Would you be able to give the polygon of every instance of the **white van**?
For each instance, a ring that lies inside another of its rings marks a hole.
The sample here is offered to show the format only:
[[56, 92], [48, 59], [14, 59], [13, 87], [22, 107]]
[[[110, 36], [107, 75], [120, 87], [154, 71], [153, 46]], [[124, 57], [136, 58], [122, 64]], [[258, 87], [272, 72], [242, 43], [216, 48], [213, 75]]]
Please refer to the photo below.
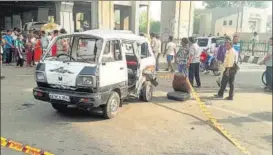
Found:
[[[35, 78], [38, 86], [33, 89], [33, 94], [36, 99], [48, 102], [52, 104], [53, 108], [60, 112], [64, 112], [68, 106], [72, 105], [82, 109], [89, 110], [98, 107], [102, 108], [103, 113], [106, 118], [113, 118], [117, 113], [122, 101], [128, 97], [133, 96], [147, 102], [152, 99], [153, 91], [153, 85], [157, 87], [155, 66], [156, 62], [148, 39], [134, 34], [127, 31], [103, 30], [92, 30], [88, 31], [59, 36], [50, 43], [45, 55], [37, 66]], [[57, 48], [57, 56], [51, 56], [53, 45], [65, 42], [67, 44], [63, 44], [64, 48]]]

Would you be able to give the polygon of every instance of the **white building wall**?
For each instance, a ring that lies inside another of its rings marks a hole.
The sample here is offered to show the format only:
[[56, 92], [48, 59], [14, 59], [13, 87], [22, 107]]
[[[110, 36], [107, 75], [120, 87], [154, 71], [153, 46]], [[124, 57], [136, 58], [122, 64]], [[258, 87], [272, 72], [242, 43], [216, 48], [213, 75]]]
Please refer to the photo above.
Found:
[[266, 10], [264, 9], [252, 8], [248, 7], [244, 7], [243, 16], [243, 23], [242, 28], [243, 32], [247, 32], [252, 33], [252, 29], [251, 31], [249, 21], [258, 21], [259, 24], [257, 26], [255, 31], [257, 31], [259, 33], [265, 33], [266, 31], [266, 26], [268, 14]]
[[[237, 32], [241, 32], [241, 21], [242, 13], [239, 13], [239, 17], [238, 14], [236, 14], [238, 13], [234, 14], [221, 18], [217, 20], [216, 19], [215, 25], [215, 29], [214, 34], [220, 33], [218, 34], [222, 35], [226, 34], [232, 36], [235, 32], [236, 34], [236, 27], [238, 26]], [[232, 21], [231, 25], [230, 25], [229, 21]], [[224, 25], [224, 23], [226, 20], [226, 25]], [[238, 24], [237, 22], [238, 20]]]

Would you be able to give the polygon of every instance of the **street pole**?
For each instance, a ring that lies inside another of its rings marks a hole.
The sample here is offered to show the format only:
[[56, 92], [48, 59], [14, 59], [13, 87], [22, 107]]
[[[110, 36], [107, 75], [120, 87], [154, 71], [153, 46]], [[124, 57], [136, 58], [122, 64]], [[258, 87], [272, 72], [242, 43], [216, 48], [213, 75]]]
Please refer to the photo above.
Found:
[[179, 10], [178, 23], [178, 30], [177, 37], [178, 35], [177, 39], [181, 38], [180, 37], [180, 25], [181, 11], [181, 1], [179, 1]]
[[240, 5], [241, 7], [240, 3], [241, 4], [240, 2], [238, 8], [237, 12], [237, 16], [236, 29], [236, 35], [238, 31], [239, 15], [240, 11]]
[[151, 37], [150, 36], [150, 1], [148, 1], [147, 12], [147, 36]]
[[189, 15], [189, 19], [188, 28], [188, 38], [190, 34], [191, 22], [191, 10], [192, 2], [190, 1]]

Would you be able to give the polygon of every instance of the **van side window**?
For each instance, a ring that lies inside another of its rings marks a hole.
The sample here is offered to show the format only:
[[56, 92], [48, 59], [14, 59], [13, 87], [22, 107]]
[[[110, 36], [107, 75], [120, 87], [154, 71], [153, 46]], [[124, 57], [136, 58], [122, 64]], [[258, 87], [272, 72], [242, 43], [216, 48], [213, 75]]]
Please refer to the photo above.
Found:
[[122, 60], [122, 56], [120, 42], [116, 40], [112, 40], [114, 41], [107, 41], [103, 52], [102, 58], [102, 62], [111, 62], [118, 61]]
[[148, 45], [148, 43], [143, 43], [139, 46], [141, 46], [141, 58], [146, 58], [150, 56]]

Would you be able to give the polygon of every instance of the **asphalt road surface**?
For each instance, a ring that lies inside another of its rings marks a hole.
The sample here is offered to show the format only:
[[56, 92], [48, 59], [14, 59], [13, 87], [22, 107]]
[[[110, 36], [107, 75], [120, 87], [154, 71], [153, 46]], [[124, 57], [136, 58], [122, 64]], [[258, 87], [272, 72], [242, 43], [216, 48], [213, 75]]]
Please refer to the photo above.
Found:
[[[51, 152], [57, 155], [141, 155], [175, 155], [238, 155], [242, 154], [236, 147], [206, 123], [207, 119], [194, 99], [184, 102], [171, 101], [166, 99], [166, 92], [172, 91], [171, 85], [172, 79], [159, 79], [160, 84], [156, 89], [152, 103], [143, 103], [136, 100], [128, 102], [121, 108], [119, 114], [116, 118], [109, 120], [103, 119], [101, 115], [96, 113], [84, 113], [73, 109], [67, 114], [60, 114], [53, 109], [50, 104], [34, 100], [32, 93], [32, 89], [35, 85], [33, 74], [33, 68], [16, 68], [13, 66], [4, 66], [2, 70], [6, 78], [1, 81], [1, 136], [16, 141]], [[222, 125], [250, 151], [254, 155], [272, 155], [272, 94], [264, 92], [262, 87], [261, 76], [265, 68], [264, 67], [251, 64], [243, 64], [240, 71], [236, 77], [235, 95], [233, 101], [214, 100], [210, 97], [219, 90], [215, 82], [215, 76], [211, 74], [205, 75], [201, 73], [202, 87], [195, 89], [208, 106], [209, 109]], [[1, 154], [6, 155], [19, 155], [23, 153], [2, 147]], [[165, 72], [158, 73], [163, 75], [170, 74]]]

